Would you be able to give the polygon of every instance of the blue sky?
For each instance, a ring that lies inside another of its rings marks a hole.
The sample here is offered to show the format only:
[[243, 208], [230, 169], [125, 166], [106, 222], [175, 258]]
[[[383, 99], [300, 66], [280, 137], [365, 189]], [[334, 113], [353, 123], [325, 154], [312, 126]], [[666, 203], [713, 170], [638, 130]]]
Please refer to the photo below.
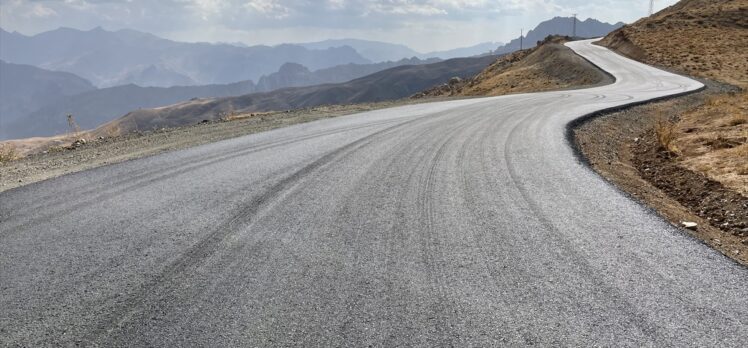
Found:
[[[314, 41], [330, 38], [354, 38], [378, 40], [405, 44], [420, 51], [439, 50], [470, 45], [487, 41], [506, 41], [517, 36], [521, 27], [528, 29], [545, 19], [578, 13], [581, 20], [590, 17], [609, 22], [631, 22], [647, 14], [649, 0], [342, 0], [0, 0], [0, 26], [7, 30], [33, 34], [63, 26], [87, 30], [99, 25], [110, 30], [127, 28], [150, 32], [160, 36], [181, 41], [240, 42], [251, 45]], [[656, 0], [656, 10], [673, 4], [678, 0]]]

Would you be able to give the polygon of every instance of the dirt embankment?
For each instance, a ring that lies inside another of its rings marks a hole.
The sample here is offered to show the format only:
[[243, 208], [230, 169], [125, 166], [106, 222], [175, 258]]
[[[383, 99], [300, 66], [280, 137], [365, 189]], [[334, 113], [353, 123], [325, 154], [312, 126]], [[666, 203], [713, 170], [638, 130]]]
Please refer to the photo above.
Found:
[[570, 38], [551, 36], [540, 42], [536, 47], [511, 53], [503, 56], [480, 73], [472, 78], [464, 80], [454, 78], [447, 83], [434, 87], [412, 97], [419, 98], [439, 96], [495, 96], [516, 93], [535, 92], [564, 89], [572, 87], [579, 88], [608, 82], [612, 82], [608, 76], [588, 62], [563, 45]]
[[683, 227], [682, 222], [695, 222], [697, 227], [687, 232], [742, 264], [748, 265], [748, 199], [737, 191], [699, 172], [688, 169], [679, 162], [678, 156], [663, 148], [656, 130], [659, 120], [665, 115], [688, 113], [702, 105], [710, 98], [723, 94], [727, 88], [710, 82], [707, 91], [680, 98], [634, 107], [590, 120], [574, 130], [577, 145], [594, 169], [622, 190], [656, 210], [674, 224]]
[[653, 207], [675, 224], [694, 222], [699, 225], [691, 228], [690, 233], [741, 263], [748, 265], [748, 91], [748, 9], [748, 0], [684, 0], [673, 6], [612, 33], [602, 40], [601, 44], [629, 57], [682, 74], [706, 79], [707, 91], [681, 98], [633, 108], [592, 120], [576, 129], [576, 141], [595, 169], [618, 186]]

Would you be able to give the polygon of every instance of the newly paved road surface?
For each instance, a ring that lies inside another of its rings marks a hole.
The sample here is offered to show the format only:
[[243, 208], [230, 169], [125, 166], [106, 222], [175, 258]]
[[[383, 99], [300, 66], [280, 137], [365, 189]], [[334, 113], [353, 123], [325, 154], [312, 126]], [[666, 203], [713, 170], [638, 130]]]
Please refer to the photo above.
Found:
[[591, 89], [414, 105], [304, 124], [66, 176], [0, 194], [0, 345], [190, 346], [492, 346], [503, 345], [700, 346], [745, 347], [748, 343], [748, 270], [689, 237], [629, 199], [577, 161], [565, 137], [565, 125], [581, 115], [600, 109], [699, 88], [699, 83], [639, 64], [584, 41], [568, 45], [618, 78], [615, 84]]

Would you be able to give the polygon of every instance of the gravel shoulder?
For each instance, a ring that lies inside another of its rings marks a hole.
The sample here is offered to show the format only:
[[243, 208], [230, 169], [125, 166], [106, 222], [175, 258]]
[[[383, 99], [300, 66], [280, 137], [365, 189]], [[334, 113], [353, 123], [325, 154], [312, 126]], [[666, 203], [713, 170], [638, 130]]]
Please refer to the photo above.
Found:
[[[590, 119], [574, 129], [576, 145], [593, 169], [630, 196], [652, 208], [672, 223], [691, 235], [743, 265], [748, 265], [748, 199], [737, 191], [701, 173], [690, 170], [679, 163], [673, 155], [662, 149], [655, 131], [657, 120], [663, 115], [681, 115], [703, 105], [706, 100], [734, 90], [731, 86], [714, 82], [701, 80], [707, 85], [707, 89], [701, 92], [674, 99], [632, 107]], [[686, 230], [682, 222], [695, 222], [697, 226]]]
[[403, 105], [453, 99], [455, 98], [436, 98], [427, 100], [402, 100], [374, 103], [347, 105], [336, 105], [278, 112], [258, 113], [234, 116], [232, 120], [208, 122], [183, 127], [169, 128], [145, 132], [136, 132], [120, 136], [95, 138], [83, 144], [71, 144], [73, 138], [63, 139], [59, 137], [49, 138], [50, 147], [45, 151], [38, 152], [10, 162], [0, 162], [0, 192], [56, 177], [103, 166], [214, 142], [306, 122]]

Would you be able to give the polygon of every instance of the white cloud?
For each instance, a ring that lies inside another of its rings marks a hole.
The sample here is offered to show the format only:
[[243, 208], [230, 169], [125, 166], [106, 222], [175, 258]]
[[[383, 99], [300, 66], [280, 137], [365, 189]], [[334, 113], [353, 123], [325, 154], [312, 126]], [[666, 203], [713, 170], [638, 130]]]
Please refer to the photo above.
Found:
[[263, 15], [270, 18], [278, 19], [282, 19], [288, 17], [290, 13], [290, 9], [288, 7], [281, 5], [278, 1], [270, 0], [249, 0], [244, 6], [245, 8]]
[[27, 17], [46, 18], [52, 17], [58, 15], [56, 11], [39, 3], [37, 3], [32, 5], [30, 9], [27, 13]]
[[[242, 41], [248, 44], [294, 42], [332, 38], [352, 37], [405, 43], [421, 50], [441, 49], [487, 41], [506, 41], [516, 36], [520, 28], [531, 28], [541, 21], [556, 16], [566, 16], [577, 12], [580, 18], [593, 17], [607, 22], [632, 21], [646, 14], [648, 4], [646, 0], [495, 0], [0, 0], [0, 25], [5, 29], [31, 34], [64, 26], [87, 30], [99, 26], [112, 30], [126, 28], [145, 31], [175, 39], [211, 41]], [[678, 0], [657, 0], [658, 10]]]

